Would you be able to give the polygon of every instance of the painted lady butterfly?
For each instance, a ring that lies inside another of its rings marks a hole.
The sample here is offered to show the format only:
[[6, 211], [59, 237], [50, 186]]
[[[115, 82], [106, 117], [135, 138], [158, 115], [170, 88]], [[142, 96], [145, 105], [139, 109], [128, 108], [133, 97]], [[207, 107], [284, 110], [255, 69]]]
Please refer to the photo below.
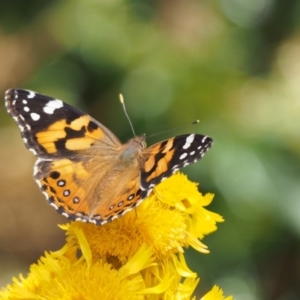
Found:
[[38, 158], [34, 167], [34, 178], [50, 205], [54, 207], [59, 213], [70, 219], [101, 225], [121, 216], [136, 207], [152, 191], [153, 187], [182, 167], [193, 163], [202, 158], [204, 154], [212, 145], [212, 138], [198, 134], [179, 135], [146, 148], [145, 136], [137, 136], [133, 138], [126, 144], [122, 144], [110, 130], [87, 114], [57, 99], [30, 91], [18, 89], [9, 89], [5, 94], [7, 112], [17, 121], [25, 144]]

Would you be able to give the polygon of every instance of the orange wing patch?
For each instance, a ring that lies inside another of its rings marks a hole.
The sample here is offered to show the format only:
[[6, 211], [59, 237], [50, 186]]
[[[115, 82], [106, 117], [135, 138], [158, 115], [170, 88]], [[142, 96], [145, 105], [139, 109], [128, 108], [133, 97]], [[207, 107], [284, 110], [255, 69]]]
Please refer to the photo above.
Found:
[[65, 128], [67, 127], [66, 120], [62, 120], [57, 122], [56, 122], [48, 127], [45, 131], [37, 132], [36, 134], [37, 142], [44, 147], [49, 154], [51, 154], [57, 152], [57, 149], [55, 143], [56, 142], [61, 139], [64, 139], [66, 136]]
[[92, 121], [89, 116], [85, 115], [79, 117], [68, 124], [66, 120], [60, 120], [52, 124], [43, 131], [37, 132], [36, 135], [37, 142], [45, 149], [48, 154], [53, 154], [58, 152], [61, 150], [65, 150], [74, 151], [87, 149], [97, 140], [101, 139], [105, 134], [101, 128], [97, 124]]
[[[148, 182], [164, 173], [168, 170], [168, 165], [171, 160], [172, 160], [174, 153], [175, 149], [171, 150], [173, 146], [174, 141], [173, 139], [169, 139], [170, 140], [167, 140], [165, 146], [164, 144], [162, 148], [162, 143], [159, 143], [151, 147], [151, 152], [147, 154], [149, 155], [144, 165], [144, 169], [146, 173], [150, 172], [149, 176], [146, 179], [147, 183]], [[150, 171], [153, 170], [152, 172]]]

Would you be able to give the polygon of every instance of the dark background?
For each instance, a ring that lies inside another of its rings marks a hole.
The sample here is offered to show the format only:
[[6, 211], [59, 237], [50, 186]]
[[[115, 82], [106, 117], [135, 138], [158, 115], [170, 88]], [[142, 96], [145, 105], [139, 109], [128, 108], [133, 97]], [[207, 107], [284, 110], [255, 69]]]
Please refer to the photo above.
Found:
[[[211, 135], [215, 141], [213, 148], [201, 162], [184, 169], [191, 180], [200, 182], [201, 192], [215, 192], [215, 199], [209, 209], [223, 215], [226, 222], [219, 225], [218, 231], [203, 240], [212, 253], [204, 255], [188, 250], [188, 264], [202, 278], [197, 291], [200, 296], [215, 284], [221, 285], [227, 295], [233, 294], [236, 299], [249, 300], [260, 299], [285, 300], [300, 299], [300, 170], [299, 166], [300, 144], [300, 2], [296, 0], [223, 0], [215, 1], [171, 0], [156, 1], [120, 0], [84, 1], [17, 0], [13, 1], [0, 1], [0, 92], [3, 96], [6, 89], [16, 87], [30, 89], [59, 98], [89, 113], [108, 127], [124, 142], [133, 136], [118, 100], [118, 93], [123, 93], [136, 132], [151, 134], [186, 124], [200, 118], [201, 124], [150, 138], [148, 144], [182, 133], [195, 132]], [[64, 244], [64, 235], [56, 225], [67, 221], [48, 206], [32, 177], [32, 169], [35, 158], [25, 147], [14, 120], [6, 113], [2, 96], [0, 113], [0, 287], [5, 285], [21, 272], [26, 274], [30, 265], [45, 251], [58, 249]]]

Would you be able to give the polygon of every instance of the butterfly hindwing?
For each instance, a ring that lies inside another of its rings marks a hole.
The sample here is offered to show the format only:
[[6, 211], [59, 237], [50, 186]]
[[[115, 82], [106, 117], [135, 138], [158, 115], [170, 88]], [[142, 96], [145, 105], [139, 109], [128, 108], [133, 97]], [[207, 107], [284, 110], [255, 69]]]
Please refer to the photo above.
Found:
[[66, 217], [74, 220], [77, 218], [82, 217], [83, 219], [88, 217], [90, 210], [87, 200], [88, 196], [84, 187], [86, 182], [90, 179], [90, 175], [86, 170], [82, 162], [78, 161], [77, 162], [66, 158], [63, 159], [51, 160], [38, 159], [35, 164], [34, 171], [34, 178], [43, 193], [46, 197], [48, 203], [54, 207], [57, 211]]
[[59, 213], [72, 220], [77, 220], [94, 223], [100, 225], [107, 223], [136, 207], [145, 197], [141, 198], [142, 194], [137, 174], [128, 181], [120, 192], [114, 198], [104, 197], [97, 188], [92, 188], [96, 184], [98, 188], [101, 184], [94, 180], [95, 176], [88, 172], [83, 161], [75, 161], [71, 159], [64, 158], [58, 160], [50, 161], [38, 159], [35, 165], [34, 176], [35, 180], [46, 197], [48, 203], [54, 207]]
[[123, 215], [127, 212], [138, 206], [145, 197], [142, 196], [142, 190], [140, 189], [140, 185], [139, 181], [134, 178], [127, 182], [125, 186], [123, 191], [116, 197], [114, 199], [109, 205], [105, 205], [105, 203], [100, 203], [95, 213], [95, 216], [101, 216], [101, 222], [104, 223], [109, 222]]
[[152, 188], [163, 180], [163, 179], [168, 177], [178, 170], [201, 159], [205, 153], [212, 145], [212, 140], [210, 137], [198, 134], [191, 134], [187, 135], [181, 135], [158, 143], [148, 148], [144, 151], [145, 161], [144, 167], [141, 171], [141, 186], [144, 191]]

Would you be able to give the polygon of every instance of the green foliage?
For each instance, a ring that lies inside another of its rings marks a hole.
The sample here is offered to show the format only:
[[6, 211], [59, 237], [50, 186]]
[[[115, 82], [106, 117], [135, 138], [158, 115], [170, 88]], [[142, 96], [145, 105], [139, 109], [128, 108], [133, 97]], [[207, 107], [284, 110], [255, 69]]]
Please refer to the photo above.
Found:
[[[300, 271], [294, 266], [299, 258], [300, 217], [299, 126], [300, 68], [299, 61], [300, 43], [299, 36], [300, 2], [292, 0], [283, 6], [277, 1], [176, 1], [75, 0], [69, 1], [25, 1], [4, 1], [0, 6], [0, 51], [1, 55], [0, 84], [3, 94], [6, 88], [21, 87], [57, 97], [84, 109], [112, 130], [125, 142], [132, 134], [118, 102], [118, 94], [122, 92], [136, 132], [150, 134], [186, 124], [198, 118], [202, 122], [197, 126], [175, 131], [174, 135], [193, 131], [210, 135], [215, 141], [213, 148], [201, 162], [185, 169], [192, 180], [200, 181], [202, 191], [215, 191], [214, 210], [225, 217], [226, 222], [220, 225], [218, 232], [204, 240], [212, 252], [205, 260], [197, 261], [191, 252], [189, 265], [203, 278], [201, 288], [216, 283], [225, 288], [225, 294], [233, 294], [238, 299], [300, 299], [299, 285]], [[2, 152], [12, 147], [6, 133], [14, 124], [1, 109], [1, 127]], [[15, 178], [2, 174], [3, 182], [0, 188], [6, 195]], [[7, 235], [0, 235], [0, 251], [6, 252], [4, 245], [10, 230], [8, 225]], [[29, 260], [28, 252], [15, 250], [21, 259]], [[167, 137], [170, 133], [149, 139], [148, 144]], [[1, 167], [18, 168], [13, 162], [6, 166], [2, 154]], [[0, 210], [8, 205], [1, 196]], [[56, 229], [53, 225], [52, 237], [54, 246]], [[11, 243], [18, 249], [19, 239]], [[25, 214], [17, 209], [12, 214]], [[286, 278], [284, 285], [279, 278]], [[34, 218], [33, 212], [27, 219]]]

